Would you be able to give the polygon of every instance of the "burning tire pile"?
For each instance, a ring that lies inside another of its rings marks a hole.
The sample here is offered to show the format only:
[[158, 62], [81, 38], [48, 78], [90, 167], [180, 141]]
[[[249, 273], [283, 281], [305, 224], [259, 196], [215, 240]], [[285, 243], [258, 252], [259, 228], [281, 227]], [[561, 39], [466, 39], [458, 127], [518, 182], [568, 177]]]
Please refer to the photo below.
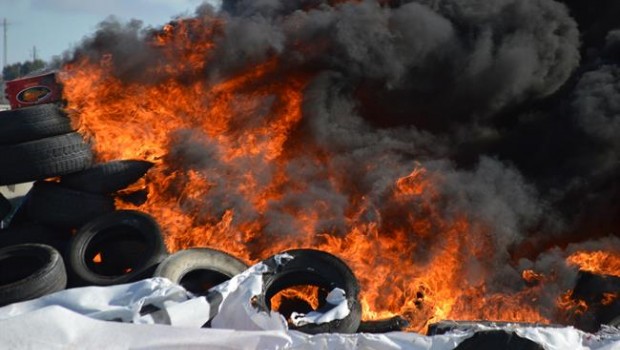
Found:
[[[508, 0], [489, 2], [475, 0], [339, 1], [222, 1], [218, 8], [203, 3], [192, 16], [176, 18], [158, 29], [108, 20], [63, 58], [57, 74], [71, 119], [58, 106], [15, 106], [20, 97], [39, 102], [61, 93], [57, 86], [18, 84], [7, 90], [13, 110], [0, 115], [0, 185], [35, 181], [20, 205], [0, 198], [0, 214], [9, 226], [0, 230], [0, 244], [6, 246], [7, 286], [43, 271], [66, 274], [48, 289], [33, 285], [34, 294], [70, 287], [31, 303], [94, 285], [107, 287], [81, 289], [108, 291], [173, 281], [191, 292], [191, 301], [205, 304], [195, 325], [236, 331], [277, 330], [325, 342], [334, 333], [358, 333], [330, 339], [374, 341], [366, 333], [406, 330], [389, 341], [427, 334], [470, 338], [441, 348], [523, 348], [538, 348], [545, 333], [576, 336], [564, 343], [598, 350], [589, 341], [608, 332], [620, 342], [617, 326], [620, 315], [620, 163], [619, 122], [620, 76], [620, 7], [612, 0], [586, 4], [571, 0]], [[155, 311], [133, 307], [153, 319], [165, 319], [166, 308]], [[62, 258], [62, 266], [50, 250], [23, 244], [51, 246]], [[444, 336], [432, 336], [419, 341], [441, 341]], [[527, 342], [517, 338], [533, 328]], [[142, 315], [121, 316], [126, 323]]]
[[[151, 216], [135, 210], [115, 210], [114, 199], [115, 195], [145, 175], [153, 163], [137, 160], [123, 160], [94, 164], [90, 147], [72, 127], [67, 115], [57, 105], [45, 104], [0, 113], [0, 128], [4, 142], [0, 149], [4, 165], [0, 171], [0, 185], [36, 181], [17, 210], [13, 212], [9, 227], [0, 231], [0, 305], [37, 298], [69, 287], [92, 286], [105, 286], [132, 282], [153, 276], [167, 278], [182, 285], [197, 295], [208, 295], [209, 289], [244, 271], [248, 266], [243, 261], [218, 250], [206, 248], [191, 248], [168, 256], [159, 225]], [[325, 252], [308, 249], [298, 249], [285, 252], [293, 258], [283, 263], [274, 257], [263, 261], [273, 270], [264, 277], [263, 293], [256, 298], [257, 309], [269, 312], [272, 308], [272, 297], [290, 287], [308, 285], [317, 287], [319, 302], [317, 308], [327, 312], [336, 307], [339, 299], [344, 298], [348, 312], [339, 318], [323, 323], [307, 320], [296, 310], [315, 311], [301, 300], [293, 298], [288, 300], [290, 328], [311, 334], [327, 333], [384, 332], [404, 329], [408, 322], [398, 317], [380, 321], [361, 321], [361, 308], [358, 297], [360, 287], [351, 269], [340, 259]], [[4, 218], [11, 210], [9, 202], [1, 196], [0, 208]]]
[[[92, 286], [107, 286], [132, 282], [151, 277], [164, 277], [183, 286], [196, 295], [203, 295], [217, 302], [217, 296], [212, 296], [211, 288], [243, 272], [249, 266], [232, 255], [211, 248], [191, 248], [168, 255], [159, 224], [148, 214], [134, 210], [115, 210], [115, 197], [139, 202], [141, 197], [128, 195], [121, 192], [143, 177], [154, 164], [140, 160], [120, 160], [94, 164], [90, 146], [74, 128], [65, 112], [53, 103], [0, 112], [0, 186], [35, 181], [30, 191], [15, 211], [6, 198], [0, 197], [0, 219], [8, 218], [9, 225], [0, 231], [0, 305], [33, 299], [71, 287]], [[284, 252], [290, 259], [282, 261], [280, 255], [262, 261], [271, 269], [263, 277], [263, 291], [253, 303], [257, 309], [267, 312], [278, 309], [288, 320], [290, 328], [309, 334], [328, 333], [385, 332], [405, 329], [407, 321], [400, 317], [376, 321], [361, 321], [362, 313], [358, 298], [360, 287], [352, 270], [340, 259], [325, 252], [309, 249], [298, 249]], [[457, 348], [468, 349], [483, 345], [523, 349], [539, 349], [539, 344], [503, 331], [478, 332], [478, 334]], [[577, 295], [599, 305], [604, 295], [620, 288], [618, 280], [588, 275], [581, 285], [596, 284], [594, 288], [576, 288]], [[313, 286], [317, 305], [309, 305], [302, 294], [274, 299], [279, 293], [300, 286]], [[429, 334], [441, 334], [447, 331], [472, 326], [467, 323], [439, 323], [431, 326]], [[604, 317], [611, 325], [618, 324], [617, 309], [601, 308]], [[337, 313], [336, 317], [325, 321], [320, 318], [329, 313]], [[601, 290], [594, 296], [589, 290]]]

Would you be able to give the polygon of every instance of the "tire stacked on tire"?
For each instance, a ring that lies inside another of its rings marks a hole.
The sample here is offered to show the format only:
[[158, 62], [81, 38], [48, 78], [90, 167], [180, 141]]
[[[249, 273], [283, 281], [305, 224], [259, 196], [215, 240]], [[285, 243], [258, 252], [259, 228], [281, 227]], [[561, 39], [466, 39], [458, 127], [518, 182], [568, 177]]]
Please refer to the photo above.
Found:
[[[8, 185], [43, 180], [76, 172], [89, 168], [93, 161], [93, 155], [90, 146], [74, 128], [69, 117], [60, 106], [53, 104], [42, 104], [0, 112], [0, 185]], [[8, 219], [12, 222], [29, 221], [24, 209], [17, 208], [20, 215], [13, 213], [12, 217], [18, 216], [18, 220]]]
[[[61, 252], [67, 261], [64, 281], [69, 275], [69, 286], [92, 285], [105, 285], [129, 282], [151, 275], [156, 266], [167, 254], [159, 228], [153, 219], [147, 215], [139, 212], [115, 211], [115, 197], [119, 197], [118, 192], [140, 179], [152, 167], [152, 163], [140, 160], [122, 160], [93, 164], [93, 155], [90, 146], [76, 130], [69, 117], [58, 104], [43, 104], [0, 112], [0, 186], [35, 181], [31, 189], [14, 211], [4, 197], [0, 198], [0, 219], [7, 217], [8, 228], [0, 230], [0, 249], [23, 244], [46, 244]], [[96, 266], [83, 254], [90, 253], [93, 248], [102, 249], [106, 260]]]
[[[0, 112], [0, 186], [43, 180], [84, 170], [92, 165], [93, 156], [90, 145], [75, 130], [70, 119], [60, 106], [53, 104], [44, 104]], [[25, 221], [21, 226], [18, 220], [13, 220], [16, 214], [3, 196], [0, 200], [0, 215], [10, 227], [0, 229], [0, 305], [36, 298], [66, 288], [67, 276], [63, 259], [60, 253], [68, 241], [70, 233], [61, 232], [29, 221], [22, 208], [18, 208]]]
[[146, 173], [154, 164], [143, 160], [117, 160], [104, 163], [98, 163], [85, 170], [60, 177], [60, 184], [64, 187], [78, 191], [86, 192], [94, 194], [113, 194], [126, 188], [143, 177]]
[[67, 230], [76, 230], [91, 220], [115, 210], [114, 202], [118, 192], [140, 179], [152, 167], [152, 163], [140, 160], [119, 160], [109, 162], [96, 164], [86, 169], [58, 177], [59, 182], [52, 182], [40, 181], [35, 183], [25, 203], [25, 210], [28, 220], [36, 222], [49, 226]]
[[81, 135], [76, 133], [69, 118], [60, 107], [54, 104], [45, 104], [0, 112], [0, 185], [8, 185], [44, 179], [67, 174], [83, 170], [91, 165], [93, 158], [90, 145], [84, 141]]
[[73, 230], [78, 228], [97, 217], [104, 214], [114, 211], [115, 207], [113, 197], [109, 195], [92, 194], [87, 192], [77, 191], [64, 187], [58, 183], [41, 181], [35, 182], [25, 203], [25, 207], [29, 220], [49, 227], [53, 227], [62, 230]]
[[158, 264], [168, 255], [158, 225], [152, 217], [136, 211], [115, 211], [115, 197], [117, 193], [144, 176], [153, 164], [142, 160], [121, 160], [93, 165], [93, 154], [90, 146], [76, 130], [69, 117], [58, 104], [44, 104], [0, 112], [0, 186], [34, 182], [30, 191], [15, 206], [0, 194], [0, 249], [0, 306], [15, 302], [36, 298], [72, 286], [116, 284], [130, 282], [151, 276]]

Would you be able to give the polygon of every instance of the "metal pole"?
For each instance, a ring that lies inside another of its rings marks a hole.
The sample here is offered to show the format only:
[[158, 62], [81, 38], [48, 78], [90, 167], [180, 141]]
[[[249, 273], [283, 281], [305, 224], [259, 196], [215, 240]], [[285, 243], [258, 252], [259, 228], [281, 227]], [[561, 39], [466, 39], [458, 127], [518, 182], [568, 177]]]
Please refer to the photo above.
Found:
[[3, 20], [3, 68], [7, 66], [7, 54], [8, 50], [7, 39], [7, 30], [8, 26], [6, 16]]

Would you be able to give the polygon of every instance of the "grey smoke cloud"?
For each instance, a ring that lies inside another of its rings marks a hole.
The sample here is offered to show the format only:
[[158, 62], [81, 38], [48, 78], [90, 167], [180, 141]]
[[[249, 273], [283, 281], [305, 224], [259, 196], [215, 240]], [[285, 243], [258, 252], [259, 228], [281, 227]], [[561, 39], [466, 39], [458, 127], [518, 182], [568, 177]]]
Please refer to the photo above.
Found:
[[[360, 4], [346, 4], [334, 8], [323, 6], [307, 12], [295, 12], [286, 17], [279, 17], [251, 6], [244, 7], [245, 20], [254, 21], [258, 18], [266, 18], [276, 24], [283, 22], [290, 49], [284, 57], [293, 54], [296, 59], [308, 59], [322, 68], [342, 72], [345, 79], [377, 79], [384, 89], [403, 89], [415, 99], [416, 94], [438, 94], [442, 99], [427, 107], [444, 113], [445, 103], [452, 105], [459, 111], [467, 105], [465, 112], [486, 114], [531, 97], [542, 97], [554, 92], [564, 83], [579, 62], [579, 38], [576, 25], [564, 6], [553, 1], [522, 1], [507, 0], [492, 3], [475, 1], [449, 2], [425, 1], [411, 2], [395, 8], [380, 7], [373, 1], [365, 1]], [[322, 47], [306, 56], [294, 55], [297, 49], [290, 43], [299, 44], [303, 47], [323, 42]], [[274, 9], [282, 7], [279, 2], [271, 1]]]
[[620, 112], [620, 67], [615, 65], [605, 65], [594, 71], [587, 72], [582, 76], [577, 85], [575, 91], [575, 98], [572, 104], [577, 121], [583, 128], [585, 132], [595, 138], [613, 145], [617, 151], [620, 151]]

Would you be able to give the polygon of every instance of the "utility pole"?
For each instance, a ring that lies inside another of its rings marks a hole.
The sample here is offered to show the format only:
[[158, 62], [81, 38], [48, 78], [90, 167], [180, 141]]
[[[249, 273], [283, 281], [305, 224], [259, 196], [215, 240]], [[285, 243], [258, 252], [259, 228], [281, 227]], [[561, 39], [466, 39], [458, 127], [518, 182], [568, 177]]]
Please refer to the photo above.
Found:
[[3, 20], [3, 63], [2, 68], [6, 67], [8, 63], [7, 60], [8, 45], [7, 44], [7, 33], [8, 25], [6, 17]]
[[37, 51], [36, 46], [33, 46], [33, 61], [36, 61], [37, 59]]
[[2, 67], [1, 65], [2, 70], [0, 70], [0, 80], [3, 84], [0, 84], [1, 91], [0, 92], [0, 102], [2, 103], [6, 103], [7, 101], [4, 94], [5, 85], [4, 84], [4, 69], [7, 65], [7, 52], [8, 48], [7, 41], [7, 30], [8, 26], [6, 17], [4, 17], [3, 20], [3, 56]]

